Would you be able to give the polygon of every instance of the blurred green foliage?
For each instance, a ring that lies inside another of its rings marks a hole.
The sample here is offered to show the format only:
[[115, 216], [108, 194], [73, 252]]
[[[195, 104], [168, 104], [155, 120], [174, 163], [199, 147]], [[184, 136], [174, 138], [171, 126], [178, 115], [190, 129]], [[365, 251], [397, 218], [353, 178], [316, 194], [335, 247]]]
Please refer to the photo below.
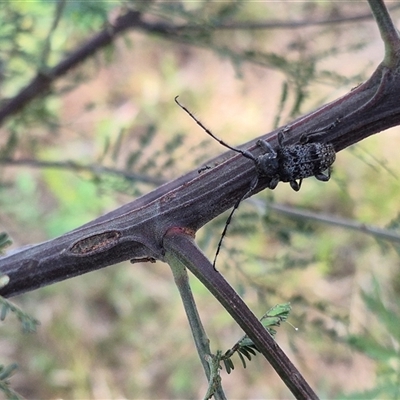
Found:
[[[131, 32], [56, 83], [51, 92], [6, 121], [1, 129], [0, 159], [28, 159], [33, 162], [24, 167], [11, 164], [0, 165], [0, 228], [11, 235], [16, 247], [46, 240], [74, 228], [196, 167], [223, 151], [175, 106], [172, 98], [179, 93], [200, 119], [226, 141], [235, 146], [344, 93], [368, 76], [380, 60], [376, 58], [376, 35], [372, 21], [348, 24], [345, 29], [329, 25], [291, 30], [216, 29], [220, 24], [272, 20], [322, 19], [331, 15], [367, 12], [363, 4], [260, 2], [169, 2], [5, 1], [0, 9], [0, 106], [29, 83], [32, 78], [57, 64], [101, 29], [125, 7], [141, 10], [149, 21], [192, 26], [176, 38]], [[290, 302], [293, 308], [289, 319], [299, 330], [281, 326], [276, 340], [287, 346], [294, 363], [307, 373], [311, 385], [329, 398], [379, 397], [396, 398], [395, 385], [399, 375], [398, 334], [400, 282], [398, 245], [369, 237], [363, 233], [277, 213], [267, 204], [280, 203], [379, 226], [398, 232], [399, 167], [396, 136], [383, 133], [339, 154], [330, 185], [309, 178], [297, 195], [286, 184], [242, 203], [229, 229], [219, 260], [222, 272], [259, 316], [275, 304]], [[207, 390], [182, 308], [168, 269], [157, 265], [123, 264], [43, 288], [15, 299], [18, 306], [42, 322], [36, 334], [27, 336], [17, 330], [10, 317], [1, 326], [0, 348], [9, 350], [1, 356], [0, 383], [8, 382], [16, 360], [22, 368], [12, 378], [12, 387], [28, 398], [200, 398]], [[259, 356], [244, 370], [237, 368], [231, 375], [221, 374], [226, 392], [237, 398], [287, 398], [288, 392]], [[196, 279], [191, 285], [214, 349], [226, 349], [243, 334]], [[198, 232], [199, 244], [211, 258], [226, 220], [224, 214]], [[63, 170], [35, 165], [36, 161], [64, 161]], [[4, 251], [9, 238], [0, 235], [0, 248]], [[75, 170], [71, 162], [91, 168]]]
[[383, 398], [388, 399], [397, 399], [400, 395], [400, 331], [399, 327], [400, 315], [400, 308], [398, 298], [398, 293], [392, 290], [386, 291], [384, 294], [382, 288], [377, 280], [373, 279], [371, 293], [362, 292], [362, 297], [367, 307], [379, 325], [375, 331], [366, 329], [359, 333], [348, 335], [346, 340], [350, 347], [355, 350], [363, 353], [372, 359], [376, 361], [376, 369], [377, 373], [375, 385], [372, 389], [358, 392], [354, 392], [348, 395], [341, 394], [338, 398], [343, 399], [352, 399], [356, 398], [369, 399]]

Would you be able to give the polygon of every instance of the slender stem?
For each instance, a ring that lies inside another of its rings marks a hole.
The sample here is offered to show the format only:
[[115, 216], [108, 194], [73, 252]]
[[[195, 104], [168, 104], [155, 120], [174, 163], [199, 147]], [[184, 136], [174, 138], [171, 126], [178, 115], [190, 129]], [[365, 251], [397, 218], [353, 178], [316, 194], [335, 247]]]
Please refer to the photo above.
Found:
[[87, 171], [97, 175], [104, 174], [111, 174], [123, 177], [125, 179], [132, 181], [138, 181], [157, 185], [161, 185], [166, 182], [160, 178], [128, 172], [129, 171], [104, 166], [99, 164], [89, 164], [85, 165], [75, 161], [70, 160], [62, 161], [50, 161], [30, 159], [22, 159], [0, 158], [0, 165], [17, 166], [27, 166], [35, 168], [64, 169], [74, 171]]
[[[167, 253], [165, 258], [170, 266], [183, 303], [195, 343], [197, 351], [209, 383], [211, 378], [210, 364], [206, 361], [208, 356], [212, 355], [209, 344], [209, 340], [200, 319], [192, 292], [189, 283], [189, 279], [186, 268], [182, 262], [172, 253]], [[221, 385], [218, 385], [214, 393], [214, 398], [217, 400], [225, 400], [226, 398]]]
[[208, 289], [229, 313], [254, 343], [258, 349], [270, 363], [289, 389], [297, 399], [319, 399], [293, 364], [264, 327], [239, 296], [219, 272], [218, 273], [207, 258], [196, 245], [192, 237], [179, 228], [171, 228], [164, 237], [163, 243], [166, 254], [171, 253], [177, 257]]
[[55, 9], [54, 19], [51, 27], [50, 28], [49, 32], [44, 41], [40, 62], [40, 66], [41, 70], [46, 70], [50, 53], [51, 47], [51, 40], [54, 33], [61, 19], [61, 17], [66, 5], [66, 0], [58, 0]]
[[[311, 20], [309, 17], [304, 20], [286, 21], [287, 20], [258, 21], [239, 21], [227, 22], [223, 21], [221, 22], [215, 21], [211, 26], [213, 31], [220, 30], [261, 30], [284, 29], [300, 29], [311, 26], [322, 26], [327, 25], [352, 23], [360, 21], [370, 20], [372, 17], [369, 11], [367, 13], [363, 13], [352, 15], [340, 15], [336, 17], [331, 17]], [[178, 25], [174, 28], [177, 30], [188, 30], [195, 31], [204, 29], [204, 25], [195, 24], [191, 25]], [[400, 5], [396, 4], [388, 8], [392, 11], [398, 9]]]
[[385, 55], [383, 63], [390, 68], [391, 67], [395, 67], [398, 62], [398, 57], [400, 50], [400, 38], [399, 33], [394, 24], [385, 5], [383, 0], [368, 0], [373, 14], [378, 26], [383, 41], [385, 46]]
[[379, 228], [355, 221], [334, 216], [330, 216], [325, 214], [312, 212], [280, 204], [273, 203], [269, 203], [265, 206], [279, 213], [295, 217], [299, 219], [312, 220], [325, 223], [332, 225], [354, 230], [370, 235], [376, 238], [396, 243], [400, 243], [400, 235], [394, 231]]

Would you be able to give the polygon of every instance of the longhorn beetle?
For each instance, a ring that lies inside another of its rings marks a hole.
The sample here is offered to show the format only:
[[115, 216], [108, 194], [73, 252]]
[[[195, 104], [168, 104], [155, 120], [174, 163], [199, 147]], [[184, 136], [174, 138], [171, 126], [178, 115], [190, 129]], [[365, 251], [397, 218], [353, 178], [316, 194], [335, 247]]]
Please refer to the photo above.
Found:
[[[176, 96], [175, 101], [205, 132], [222, 145], [240, 154], [254, 162], [256, 170], [256, 174], [251, 182], [248, 190], [244, 194], [235, 204], [227, 220], [217, 248], [213, 263], [214, 268], [226, 232], [235, 211], [243, 200], [250, 195], [257, 186], [260, 178], [268, 180], [267, 187], [271, 189], [275, 189], [279, 182], [289, 182], [292, 189], [299, 192], [303, 178], [314, 176], [317, 179], [325, 182], [330, 179], [331, 167], [336, 157], [336, 153], [332, 144], [328, 143], [314, 142], [310, 142], [310, 138], [318, 132], [325, 131], [335, 126], [337, 121], [325, 129], [308, 134], [304, 134], [300, 139], [300, 144], [292, 145], [283, 145], [284, 136], [282, 130], [278, 134], [278, 148], [275, 150], [266, 140], [258, 140], [257, 144], [265, 152], [261, 155], [256, 157], [248, 151], [233, 147], [229, 145], [217, 137], [207, 128], [184, 106], [178, 100], [178, 96]], [[327, 175], [323, 174], [327, 170]]]

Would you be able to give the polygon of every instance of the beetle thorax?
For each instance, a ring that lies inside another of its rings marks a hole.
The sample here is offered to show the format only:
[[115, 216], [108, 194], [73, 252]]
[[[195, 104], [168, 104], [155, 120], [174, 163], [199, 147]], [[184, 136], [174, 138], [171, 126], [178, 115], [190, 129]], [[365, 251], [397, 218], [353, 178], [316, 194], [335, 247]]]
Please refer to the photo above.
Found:
[[278, 172], [279, 168], [279, 161], [275, 152], [273, 153], [271, 152], [258, 157], [256, 164], [259, 175], [264, 177], [271, 178], [275, 177]]

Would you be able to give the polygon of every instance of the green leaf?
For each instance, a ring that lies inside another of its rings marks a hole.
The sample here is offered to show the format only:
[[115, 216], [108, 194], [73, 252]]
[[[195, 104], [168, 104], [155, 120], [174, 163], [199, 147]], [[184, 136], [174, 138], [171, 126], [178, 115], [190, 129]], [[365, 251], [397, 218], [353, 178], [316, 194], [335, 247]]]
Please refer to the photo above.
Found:
[[1, 311], [0, 315], [2, 319], [0, 320], [4, 320], [9, 312], [15, 314], [18, 319], [21, 323], [23, 332], [27, 333], [31, 333], [36, 331], [36, 327], [40, 324], [40, 322], [28, 314], [12, 303], [8, 300], [1, 296], [0, 297], [0, 301]]
[[246, 368], [246, 362], [241, 353], [239, 352], [238, 351], [238, 355], [242, 362], [243, 368]]
[[4, 254], [4, 248], [5, 248], [12, 244], [12, 241], [6, 232], [0, 232], [0, 254]]
[[[251, 339], [246, 335], [237, 342], [232, 348], [225, 352], [222, 357], [226, 370], [229, 368], [229, 372], [234, 369], [231, 359], [233, 354], [237, 353], [242, 363], [244, 368], [246, 368], [246, 361], [244, 355], [250, 362], [253, 355], [256, 356], [258, 350]], [[291, 307], [290, 303], [282, 303], [284, 304], [279, 304], [271, 308], [260, 320], [262, 324], [269, 332], [273, 338], [276, 332], [271, 326], [279, 326], [281, 322], [286, 321], [288, 317]], [[226, 361], [230, 361], [228, 366]]]
[[397, 358], [398, 356], [394, 350], [378, 343], [375, 339], [370, 337], [358, 335], [350, 335], [347, 339], [347, 343], [352, 347], [362, 352], [368, 356], [374, 359], [379, 361], [386, 362], [392, 358]]
[[11, 377], [16, 370], [18, 369], [18, 365], [15, 363], [13, 363], [7, 366], [0, 365], [0, 380], [5, 380]]

